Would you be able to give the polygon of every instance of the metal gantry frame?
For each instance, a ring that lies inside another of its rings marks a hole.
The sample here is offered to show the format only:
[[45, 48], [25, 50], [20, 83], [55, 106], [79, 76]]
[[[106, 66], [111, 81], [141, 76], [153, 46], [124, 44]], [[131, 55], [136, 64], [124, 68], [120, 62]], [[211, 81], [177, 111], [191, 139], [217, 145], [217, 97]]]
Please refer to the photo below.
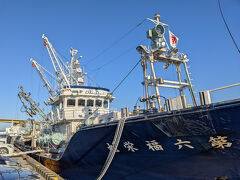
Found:
[[[161, 97], [159, 89], [161, 87], [175, 88], [179, 90], [179, 93], [181, 97], [182, 101], [183, 108], [187, 107], [186, 100], [184, 94], [183, 89], [187, 87], [190, 92], [194, 106], [197, 106], [196, 100], [194, 94], [192, 85], [186, 64], [189, 60], [187, 58], [185, 54], [179, 53], [177, 48], [174, 47], [170, 49], [166, 40], [163, 34], [156, 32], [151, 32], [154, 28], [156, 29], [158, 25], [161, 25], [165, 33], [165, 27], [169, 27], [168, 25], [163, 23], [159, 21], [160, 15], [156, 14], [154, 19], [146, 18], [155, 24], [155, 27], [151, 30], [150, 34], [148, 38], [152, 40], [152, 45], [149, 49], [145, 46], [142, 45], [137, 47], [137, 51], [141, 54], [141, 65], [142, 63], [144, 81], [143, 83], [145, 90], [145, 96], [142, 100], [142, 102], [146, 102], [147, 110], [153, 108], [151, 104], [153, 101], [153, 99], [156, 99], [158, 106], [158, 111], [164, 111], [162, 106]], [[167, 67], [172, 64], [176, 66], [177, 77], [178, 81], [173, 81], [165, 80], [162, 78], [157, 78], [154, 66], [154, 64], [159, 62], [167, 64], [162, 67], [165, 69], [169, 68]], [[181, 75], [181, 69], [180, 67], [183, 63], [184, 68], [187, 78], [186, 82], [182, 82]], [[149, 86], [154, 87], [155, 93], [154, 95], [149, 95]], [[148, 75], [148, 65], [150, 68], [150, 75]], [[155, 33], [155, 37], [151, 37], [151, 35]]]

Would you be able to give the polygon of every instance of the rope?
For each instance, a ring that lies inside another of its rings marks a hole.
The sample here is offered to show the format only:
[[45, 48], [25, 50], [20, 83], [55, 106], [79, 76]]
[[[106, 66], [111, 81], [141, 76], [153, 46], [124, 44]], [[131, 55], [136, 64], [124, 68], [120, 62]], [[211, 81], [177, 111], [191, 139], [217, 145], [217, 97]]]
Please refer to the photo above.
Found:
[[94, 57], [89, 60], [88, 64], [94, 61], [95, 60], [110, 49], [116, 45], [128, 35], [136, 29], [142, 24], [143, 24], [143, 22], [147, 19], [142, 20], [139, 24], [138, 24], [134, 27], [121, 36], [120, 38], [115, 41], [110, 45], [106, 48], [104, 49], [98, 54]]
[[113, 94], [114, 92], [124, 81], [131, 73], [137, 66], [141, 61], [141, 58], [135, 65], [128, 73], [121, 81], [114, 89], [112, 92]]
[[107, 158], [100, 174], [97, 179], [97, 180], [101, 180], [107, 171], [110, 166], [113, 159], [117, 150], [118, 145], [121, 137], [122, 135], [123, 130], [125, 122], [126, 119], [124, 118], [120, 120], [119, 120], [115, 133], [114, 138], [112, 144], [112, 148], [111, 148]]
[[235, 46], [238, 51], [238, 53], [240, 53], [240, 49], [239, 49], [237, 44], [228, 26], [226, 22], [221, 8], [220, 1], [221, 0], [218, 0], [219, 10], [220, 10], [221, 16], [228, 31], [229, 35], [230, 35], [233, 42]]

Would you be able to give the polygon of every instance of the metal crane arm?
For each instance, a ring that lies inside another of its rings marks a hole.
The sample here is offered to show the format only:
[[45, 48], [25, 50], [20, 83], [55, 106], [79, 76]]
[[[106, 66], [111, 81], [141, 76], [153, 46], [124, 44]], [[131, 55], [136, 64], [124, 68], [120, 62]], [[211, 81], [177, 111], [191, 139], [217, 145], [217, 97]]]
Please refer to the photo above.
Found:
[[[55, 50], [52, 45], [49, 41], [47, 37], [43, 34], [42, 37], [44, 40], [44, 44], [46, 47], [52, 63], [56, 74], [61, 87], [62, 89], [65, 84], [68, 88], [70, 88], [70, 83], [67, 77], [61, 64], [61, 60], [58, 57]], [[64, 66], [68, 71], [68, 69], [64, 64]], [[64, 85], [63, 83], [64, 81]]]
[[50, 83], [48, 82], [41, 69], [43, 68], [35, 61], [35, 60], [31, 58], [30, 60], [32, 63], [32, 65], [36, 67], [36, 69], [44, 83], [44, 87], [45, 85], [49, 93], [53, 98], [56, 97], [56, 93], [51, 87]]
[[[45, 115], [45, 114], [39, 107], [29, 96], [30, 95], [27, 95], [25, 91], [24, 91], [22, 86], [19, 86], [19, 88], [20, 88], [22, 92], [19, 92], [18, 95], [20, 99], [23, 104], [24, 108], [25, 108], [27, 113], [32, 117], [34, 114], [34, 112], [38, 112], [43, 119], [46, 120], [47, 120], [47, 115]], [[25, 104], [23, 100], [23, 98], [28, 102], [30, 103], [31, 107], [32, 108], [28, 108]], [[31, 112], [28, 111], [31, 110]]]

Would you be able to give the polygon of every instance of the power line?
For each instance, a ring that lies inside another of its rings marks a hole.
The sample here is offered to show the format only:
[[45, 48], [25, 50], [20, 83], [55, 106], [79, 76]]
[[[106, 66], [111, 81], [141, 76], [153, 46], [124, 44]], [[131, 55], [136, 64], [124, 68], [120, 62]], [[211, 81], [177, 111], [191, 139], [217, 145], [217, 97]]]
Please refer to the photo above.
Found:
[[221, 0], [218, 0], [219, 9], [221, 14], [221, 16], [227, 29], [229, 34], [230, 34], [232, 40], [235, 45], [235, 46], [240, 54], [240, 51], [236, 42], [228, 26], [226, 22], [221, 8], [220, 1]]
[[132, 72], [137, 66], [141, 61], [141, 58], [135, 65], [127, 74], [120, 82], [114, 89], [112, 92], [113, 94], [114, 92], [125, 80]]
[[134, 27], [121, 36], [120, 38], [115, 41], [110, 45], [106, 48], [104, 49], [98, 54], [94, 57], [90, 59], [88, 63], [91, 63], [92, 62], [106, 52], [117, 44], [122, 40], [129, 34], [132, 32], [142, 24], [146, 19], [145, 19], [142, 21]]

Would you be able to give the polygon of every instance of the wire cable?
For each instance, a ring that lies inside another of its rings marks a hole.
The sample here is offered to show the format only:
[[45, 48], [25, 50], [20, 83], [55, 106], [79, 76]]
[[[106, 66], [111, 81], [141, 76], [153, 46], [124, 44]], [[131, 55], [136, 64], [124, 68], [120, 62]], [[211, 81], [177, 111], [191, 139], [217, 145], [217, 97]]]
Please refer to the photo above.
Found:
[[64, 56], [64, 55], [59, 52], [61, 51], [58, 51], [58, 50], [54, 48], [56, 52], [60, 55], [67, 61], [70, 60]]
[[91, 81], [94, 86], [101, 87], [98, 83], [97, 83], [88, 75], [85, 76]]
[[[97, 68], [92, 70], [93, 71], [98, 71], [105, 67], [106, 66], [114, 62], [124, 55], [128, 53], [134, 49], [136, 49], [136, 45], [132, 46], [134, 47], [131, 47], [120, 54], [114, 58], [111, 59], [102, 65]], [[140, 44], [146, 41], [147, 39], [141, 41], [137, 44]]]
[[220, 10], [221, 16], [228, 31], [228, 33], [229, 33], [234, 44], [238, 51], [239, 54], [240, 52], [240, 50], [231, 32], [227, 24], [222, 11], [221, 7], [220, 0], [218, 0], [219, 10]]
[[95, 60], [110, 49], [116, 45], [128, 35], [136, 29], [141, 25], [143, 24], [143, 22], [147, 19], [142, 20], [139, 24], [138, 24], [134, 27], [121, 36], [120, 38], [115, 41], [110, 45], [108, 46], [104, 49], [98, 54], [94, 57], [89, 60], [88, 59], [88, 64], [94, 61]]
[[129, 48], [131, 49], [128, 49], [116, 57], [111, 59], [102, 65], [92, 71], [98, 71], [105, 67], [106, 66], [112, 63], [118, 59], [132, 50], [133, 50], [133, 48]]
[[114, 89], [112, 92], [113, 94], [117, 89], [125, 80], [132, 72], [137, 66], [141, 61], [141, 58], [135, 65], [127, 74], [120, 82]]

